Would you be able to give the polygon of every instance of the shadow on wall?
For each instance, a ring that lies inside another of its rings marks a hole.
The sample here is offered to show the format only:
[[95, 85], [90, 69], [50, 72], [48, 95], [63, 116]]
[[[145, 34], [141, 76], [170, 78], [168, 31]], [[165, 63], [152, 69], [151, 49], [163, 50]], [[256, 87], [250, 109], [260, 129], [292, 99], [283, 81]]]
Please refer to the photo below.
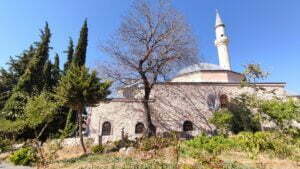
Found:
[[165, 131], [172, 131], [189, 132], [194, 135], [199, 134], [202, 132], [206, 133], [211, 134], [215, 132], [215, 127], [209, 123], [209, 119], [214, 111], [218, 110], [222, 106], [226, 106], [225, 104], [228, 100], [227, 95], [225, 95], [222, 87], [214, 86], [197, 86], [189, 85], [183, 86], [169, 85], [165, 85], [155, 90], [155, 102], [151, 105], [154, 113], [155, 124], [156, 124], [158, 128], [162, 128]]

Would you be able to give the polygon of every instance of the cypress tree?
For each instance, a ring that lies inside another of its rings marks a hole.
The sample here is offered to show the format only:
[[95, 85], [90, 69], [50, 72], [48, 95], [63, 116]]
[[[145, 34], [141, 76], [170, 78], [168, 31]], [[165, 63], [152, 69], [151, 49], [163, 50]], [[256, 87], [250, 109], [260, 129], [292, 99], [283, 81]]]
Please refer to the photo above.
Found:
[[43, 72], [45, 73], [43, 73], [44, 75], [44, 90], [49, 91], [52, 89], [52, 84], [51, 86], [52, 80], [51, 78], [52, 64], [50, 60], [48, 60], [45, 64]]
[[87, 20], [85, 20], [80, 32], [80, 36], [78, 40], [77, 46], [74, 54], [73, 61], [75, 64], [81, 66], [85, 64], [86, 58], [86, 54], [88, 42], [88, 33]]
[[[19, 79], [16, 85], [13, 89], [12, 94], [6, 102], [2, 111], [2, 115], [9, 119], [9, 118], [15, 116], [12, 114], [17, 113], [21, 117], [23, 113], [22, 111], [23, 109], [19, 106], [26, 104], [27, 96], [31, 96], [39, 94], [43, 90], [45, 86], [45, 65], [48, 60], [49, 54], [49, 46], [51, 34], [47, 22], [43, 31], [41, 31], [41, 41], [37, 43], [35, 51], [32, 58], [28, 64], [27, 68], [23, 74]], [[18, 107], [18, 112], [15, 111], [16, 107]], [[20, 95], [22, 97], [20, 100]]]
[[10, 57], [10, 59], [8, 63], [7, 62], [8, 67], [7, 69], [1, 68], [0, 71], [0, 109], [2, 109], [5, 103], [12, 93], [12, 90], [17, 83], [20, 77], [25, 71], [28, 64], [32, 58], [34, 54], [35, 48], [31, 45], [28, 50], [26, 50], [21, 54], [14, 57]]
[[73, 57], [74, 53], [74, 47], [72, 38], [69, 39], [69, 44], [67, 52], [66, 50], [65, 53], [67, 53], [67, 60], [65, 64], [64, 65], [64, 73], [67, 73], [65, 72], [69, 69], [68, 68], [72, 62]]
[[43, 74], [44, 67], [49, 57], [49, 46], [51, 34], [48, 24], [47, 22], [43, 31], [41, 31], [41, 42], [39, 42], [35, 53], [28, 66], [28, 67], [25, 72], [20, 78], [15, 88], [13, 89], [16, 91], [25, 91], [31, 94], [34, 90], [38, 91], [42, 91], [44, 84], [43, 85], [44, 79], [42, 78], [46, 77]]
[[52, 87], [56, 87], [58, 82], [60, 78], [60, 74], [59, 61], [59, 56], [57, 53], [54, 58], [54, 63], [52, 69]]

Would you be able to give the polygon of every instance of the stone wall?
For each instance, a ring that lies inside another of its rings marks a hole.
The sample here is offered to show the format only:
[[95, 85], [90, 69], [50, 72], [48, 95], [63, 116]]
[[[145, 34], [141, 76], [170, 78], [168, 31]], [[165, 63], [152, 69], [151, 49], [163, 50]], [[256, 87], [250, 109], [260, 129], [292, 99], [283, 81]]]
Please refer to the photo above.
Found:
[[[154, 125], [157, 127], [157, 133], [162, 133], [170, 131], [183, 131], [183, 123], [186, 121], [192, 121], [194, 130], [188, 134], [196, 135], [202, 132], [211, 133], [215, 128], [208, 121], [212, 114], [212, 112], [219, 108], [220, 104], [219, 98], [223, 93], [230, 99], [242, 93], [250, 93], [254, 91], [250, 88], [241, 88], [239, 84], [207, 83], [164, 83], [155, 85], [152, 94], [152, 100], [150, 104], [153, 114], [152, 116]], [[109, 141], [120, 140], [122, 137], [122, 130], [131, 140], [143, 135], [139, 134], [135, 134], [135, 125], [140, 122], [145, 125], [144, 110], [141, 101], [137, 99], [125, 99], [114, 99], [108, 102], [103, 102], [99, 104], [99, 106], [89, 109], [89, 113], [91, 113], [90, 134], [89, 136], [93, 138], [98, 142], [100, 137], [103, 143]], [[264, 98], [269, 99], [275, 96], [281, 97], [285, 97], [284, 84], [259, 84], [266, 89], [267, 93], [259, 93], [259, 96]], [[107, 121], [111, 123], [112, 128], [111, 135], [99, 137], [102, 133], [102, 124]], [[211, 97], [215, 99], [211, 102]], [[273, 94], [268, 92], [273, 92]]]

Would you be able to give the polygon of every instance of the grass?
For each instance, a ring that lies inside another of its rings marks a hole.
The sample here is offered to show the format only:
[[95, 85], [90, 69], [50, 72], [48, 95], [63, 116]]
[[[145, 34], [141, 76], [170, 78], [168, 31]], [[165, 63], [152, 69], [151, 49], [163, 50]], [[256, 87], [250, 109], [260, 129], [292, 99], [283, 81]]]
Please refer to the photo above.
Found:
[[[171, 155], [173, 150], [169, 146], [169, 148], [162, 149], [156, 152], [155, 155], [150, 158], [143, 158], [152, 152], [148, 152], [138, 151], [131, 155], [126, 155], [118, 153], [98, 154], [93, 154], [83, 155], [75, 157], [58, 160], [53, 163], [49, 166], [49, 169], [119, 169], [176, 169], [176, 164], [173, 157]], [[179, 169], [206, 169], [210, 168], [215, 169], [280, 169], [285, 168], [294, 169], [298, 169], [300, 164], [295, 161], [290, 160], [286, 159], [272, 158], [267, 154], [262, 153], [255, 159], [249, 158], [248, 154], [244, 152], [230, 151], [226, 151], [228, 152], [223, 152], [216, 156], [211, 156], [210, 154], [206, 154], [200, 158], [193, 158], [186, 156], [181, 156], [179, 160]]]

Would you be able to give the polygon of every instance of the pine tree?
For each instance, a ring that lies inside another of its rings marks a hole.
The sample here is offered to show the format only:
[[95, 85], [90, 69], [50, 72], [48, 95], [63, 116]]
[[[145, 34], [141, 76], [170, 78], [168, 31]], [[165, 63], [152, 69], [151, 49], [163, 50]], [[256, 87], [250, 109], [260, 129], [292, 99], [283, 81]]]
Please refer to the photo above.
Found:
[[56, 94], [62, 101], [65, 105], [77, 112], [79, 132], [80, 140], [84, 153], [86, 153], [86, 149], [83, 142], [82, 127], [82, 114], [84, 111], [85, 107], [90, 106], [94, 106], [98, 104], [100, 100], [104, 100], [109, 93], [110, 93], [108, 89], [112, 83], [108, 82], [100, 82], [100, 79], [96, 77], [96, 72], [89, 73], [89, 70], [83, 66], [79, 66], [72, 64], [66, 74], [60, 79], [58, 87], [56, 89]]
[[67, 53], [67, 60], [65, 64], [64, 65], [64, 72], [67, 73], [65, 72], [69, 69], [68, 68], [72, 62], [73, 57], [74, 53], [74, 47], [72, 38], [69, 39], [69, 44], [67, 52], [66, 50], [65, 53]]
[[85, 64], [86, 58], [86, 54], [88, 43], [88, 33], [87, 20], [85, 20], [80, 32], [80, 35], [75, 52], [74, 54], [73, 61], [75, 64], [81, 66]]

